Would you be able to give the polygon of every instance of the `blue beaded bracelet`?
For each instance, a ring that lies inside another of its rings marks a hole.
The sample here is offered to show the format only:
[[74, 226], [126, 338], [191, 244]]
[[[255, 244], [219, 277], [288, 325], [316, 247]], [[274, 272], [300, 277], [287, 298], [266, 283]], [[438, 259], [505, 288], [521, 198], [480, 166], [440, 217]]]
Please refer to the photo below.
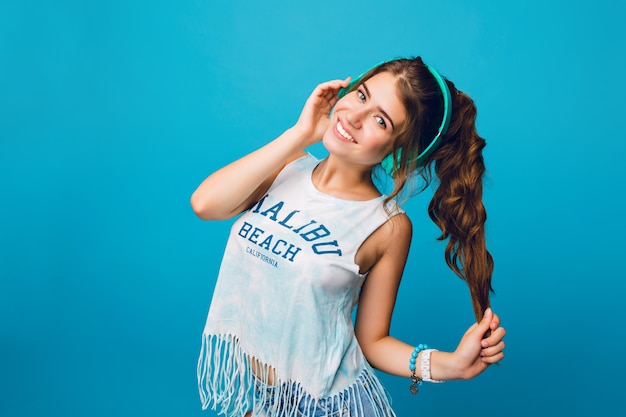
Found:
[[416, 361], [419, 353], [423, 350], [428, 349], [428, 346], [424, 344], [418, 344], [414, 349], [411, 355], [409, 363], [409, 369], [411, 372], [411, 379], [412, 383], [410, 387], [411, 394], [418, 394], [418, 386], [422, 384], [422, 378], [418, 377], [415, 373], [416, 367]]

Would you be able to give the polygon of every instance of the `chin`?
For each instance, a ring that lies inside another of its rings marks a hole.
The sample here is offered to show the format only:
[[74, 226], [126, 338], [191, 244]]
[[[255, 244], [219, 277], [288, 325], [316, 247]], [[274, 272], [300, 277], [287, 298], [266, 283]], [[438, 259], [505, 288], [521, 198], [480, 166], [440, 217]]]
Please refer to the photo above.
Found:
[[334, 137], [332, 132], [327, 132], [323, 137], [321, 142], [324, 147], [329, 153], [334, 154], [341, 154], [344, 150], [341, 149], [339, 141]]

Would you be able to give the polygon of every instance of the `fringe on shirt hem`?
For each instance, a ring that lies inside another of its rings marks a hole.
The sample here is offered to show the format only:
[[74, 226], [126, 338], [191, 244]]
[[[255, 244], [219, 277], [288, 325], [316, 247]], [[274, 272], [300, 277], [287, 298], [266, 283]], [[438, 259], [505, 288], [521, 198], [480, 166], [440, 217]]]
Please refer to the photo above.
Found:
[[275, 385], [268, 384], [270, 366], [260, 364], [254, 367], [256, 375], [253, 371], [252, 364], [253, 359], [242, 349], [237, 338], [232, 335], [210, 335], [204, 334], [197, 369], [198, 384], [203, 411], [210, 408], [220, 414], [229, 417], [242, 417], [251, 410], [253, 416], [290, 417], [316, 416], [323, 417], [395, 417], [385, 390], [369, 367], [364, 370], [354, 383], [341, 392], [326, 398], [315, 398], [306, 392], [298, 381], [275, 381]]

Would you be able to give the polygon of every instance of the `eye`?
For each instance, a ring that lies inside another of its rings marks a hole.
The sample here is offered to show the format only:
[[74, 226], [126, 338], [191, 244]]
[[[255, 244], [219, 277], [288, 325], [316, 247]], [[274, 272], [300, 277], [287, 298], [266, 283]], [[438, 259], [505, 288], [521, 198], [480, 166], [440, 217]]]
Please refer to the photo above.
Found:
[[365, 102], [366, 98], [366, 95], [360, 90], [362, 89], [358, 89], [357, 92], [357, 96], [361, 102]]
[[388, 127], [387, 126], [386, 122], [383, 117], [377, 116], [376, 115], [376, 120], [378, 124], [379, 125], [384, 128]]

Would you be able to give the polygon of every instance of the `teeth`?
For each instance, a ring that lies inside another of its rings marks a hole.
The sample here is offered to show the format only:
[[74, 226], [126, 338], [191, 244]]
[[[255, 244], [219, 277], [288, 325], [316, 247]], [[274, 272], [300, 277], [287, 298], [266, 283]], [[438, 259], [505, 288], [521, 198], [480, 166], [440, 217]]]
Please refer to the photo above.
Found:
[[337, 124], [337, 129], [338, 131], [343, 137], [352, 142], [356, 142], [352, 136], [347, 133], [339, 121]]

